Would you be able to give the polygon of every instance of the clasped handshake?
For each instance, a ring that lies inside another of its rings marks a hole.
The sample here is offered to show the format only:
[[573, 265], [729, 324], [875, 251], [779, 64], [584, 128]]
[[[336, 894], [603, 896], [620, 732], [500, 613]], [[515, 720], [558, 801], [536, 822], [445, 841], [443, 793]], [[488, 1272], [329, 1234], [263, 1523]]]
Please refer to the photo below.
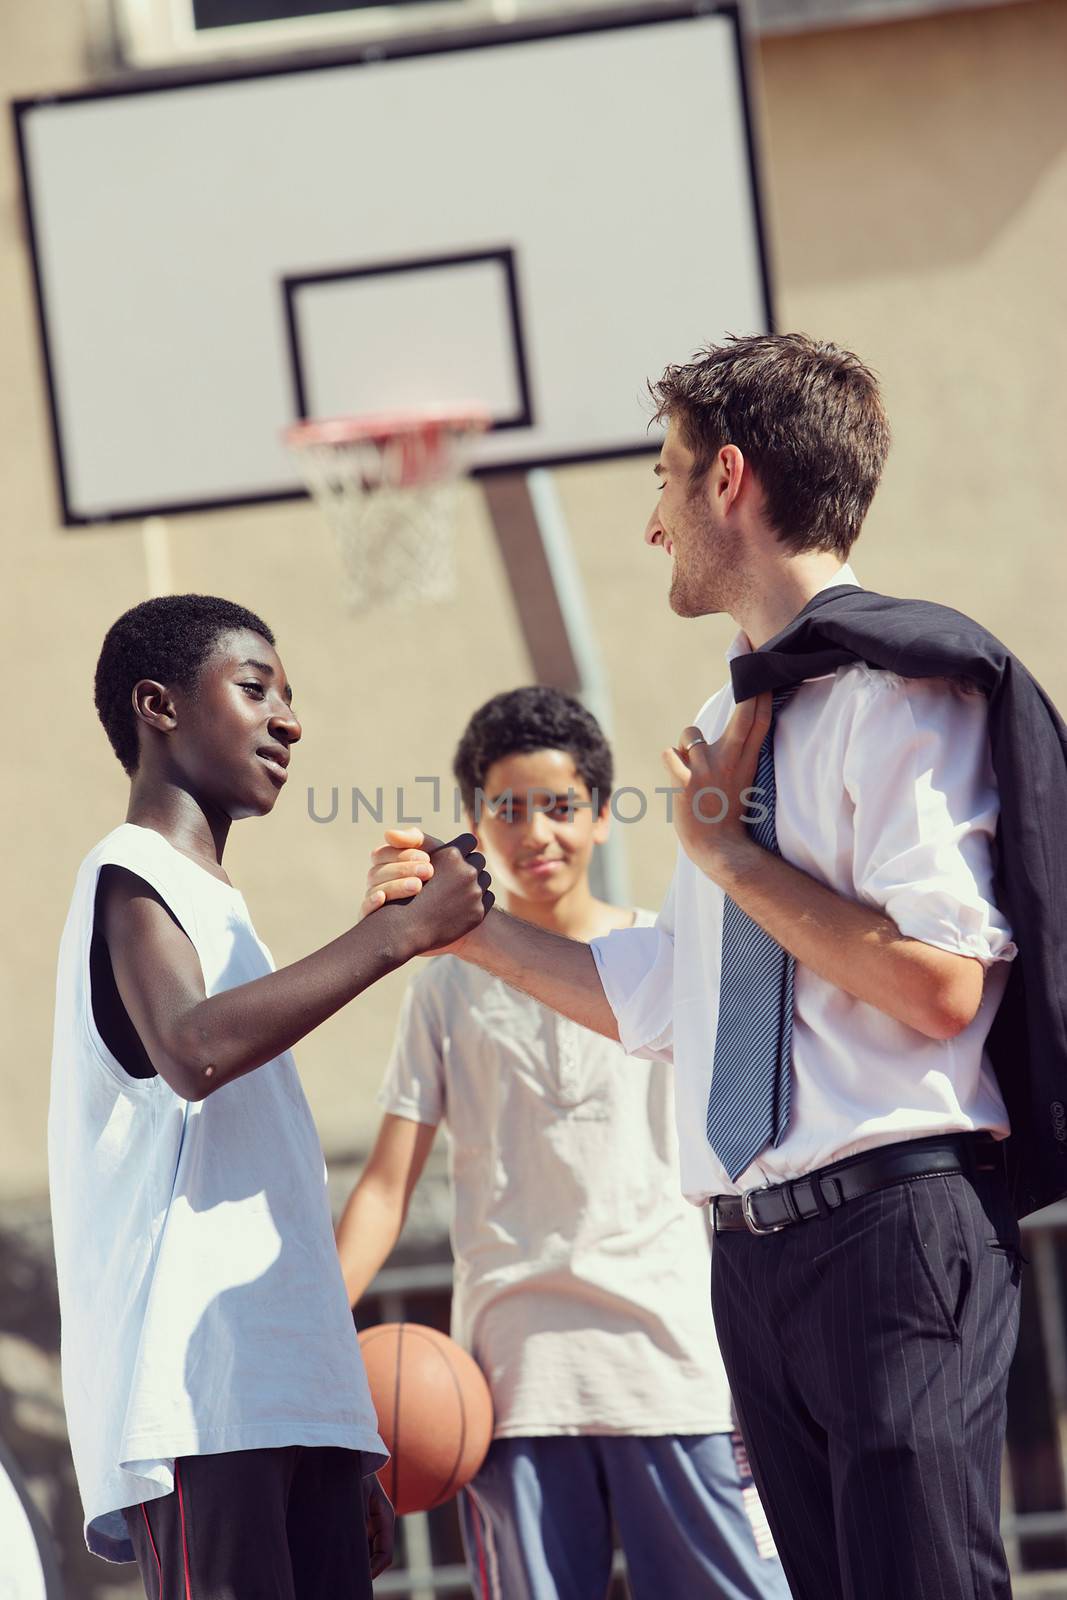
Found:
[[365, 895], [360, 910], [360, 920], [386, 906], [404, 915], [414, 952], [425, 954], [456, 953], [466, 937], [480, 925], [494, 904], [490, 876], [474, 835], [466, 833], [445, 844], [416, 828], [387, 829], [384, 843], [373, 850]]

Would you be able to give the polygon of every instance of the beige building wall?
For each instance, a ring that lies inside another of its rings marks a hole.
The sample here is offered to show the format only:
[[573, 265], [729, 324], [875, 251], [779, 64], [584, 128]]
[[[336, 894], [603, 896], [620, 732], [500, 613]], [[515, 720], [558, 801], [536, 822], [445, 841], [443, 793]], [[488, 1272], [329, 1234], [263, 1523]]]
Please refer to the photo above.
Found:
[[[1067, 559], [1064, 548], [1067, 199], [1067, 105], [1061, 85], [1067, 50], [1067, 0], [1030, 3], [763, 42], [753, 54], [763, 129], [765, 191], [775, 255], [779, 323], [853, 346], [881, 372], [897, 437], [889, 471], [855, 559], [868, 586], [946, 601], [978, 616], [1021, 653], [1061, 703], [1067, 704], [1067, 667], [1060, 647]], [[171, 521], [165, 538], [173, 588], [215, 591], [258, 609], [277, 630], [306, 734], [274, 817], [236, 828], [227, 860], [280, 964], [339, 933], [355, 915], [375, 825], [309, 820], [307, 788], [326, 804], [331, 786], [391, 789], [428, 773], [448, 774], [453, 740], [474, 705], [529, 673], [481, 498], [472, 490], [462, 518], [460, 599], [439, 609], [354, 621], [342, 608], [336, 555], [315, 513], [304, 504]], [[13, 143], [6, 125], [0, 168], [0, 418], [4, 533], [5, 913], [2, 919], [3, 1111], [0, 1117], [0, 1196], [42, 1192], [54, 957], [76, 865], [86, 849], [124, 815], [125, 785], [92, 712], [91, 677], [100, 639], [117, 613], [151, 593], [152, 569], [139, 526], [64, 531], [57, 523], [28, 263], [21, 234]], [[667, 563], [640, 543], [653, 488], [648, 462], [562, 471], [558, 478], [614, 697], [619, 782], [650, 790], [662, 780], [658, 754], [723, 678], [726, 621], [680, 622], [666, 608]], [[328, 1153], [364, 1150], [376, 1124], [374, 1097], [404, 980], [399, 974], [356, 1003], [301, 1046], [302, 1070]], [[5, 7], [0, 24], [0, 83], [10, 97], [81, 81], [85, 25], [68, 0]], [[654, 907], [669, 880], [674, 842], [660, 810], [624, 831], [635, 898]], [[689, 264], [670, 259], [671, 223], [645, 194], [634, 198], [634, 229], [655, 228], [662, 242], [664, 294]], [[669, 129], [649, 128], [668, 162], [693, 162], [695, 179], [714, 187], [714, 169], [699, 175], [700, 153], [673, 147]]]

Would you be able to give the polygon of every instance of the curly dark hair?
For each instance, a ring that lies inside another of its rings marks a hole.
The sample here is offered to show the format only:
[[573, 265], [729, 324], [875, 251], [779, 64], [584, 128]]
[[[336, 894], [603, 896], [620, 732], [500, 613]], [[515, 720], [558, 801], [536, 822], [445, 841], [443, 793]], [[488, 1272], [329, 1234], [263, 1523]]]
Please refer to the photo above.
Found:
[[569, 752], [590, 793], [596, 792], [601, 809], [610, 799], [614, 775], [612, 751], [597, 720], [577, 699], [555, 688], [537, 685], [506, 691], [491, 698], [473, 714], [459, 742], [452, 767], [468, 814], [474, 815], [476, 791], [483, 791], [486, 776], [493, 763], [511, 755], [549, 749]]
[[875, 375], [849, 350], [799, 334], [730, 337], [695, 353], [689, 364], [669, 366], [659, 380], [649, 385], [659, 421], [676, 417], [682, 437], [695, 458], [692, 470], [694, 484], [704, 477], [722, 446], [734, 444], [749, 458], [765, 495], [768, 518], [790, 552], [833, 550], [844, 561], [857, 536], [880, 479], [890, 445], [890, 431]]
[[273, 647], [276, 637], [262, 619], [242, 606], [213, 596], [186, 594], [153, 598], [126, 611], [107, 631], [96, 667], [94, 699], [97, 711], [116, 756], [130, 777], [138, 767], [139, 749], [131, 692], [137, 682], [148, 678], [189, 692], [222, 635], [244, 629], [255, 632]]

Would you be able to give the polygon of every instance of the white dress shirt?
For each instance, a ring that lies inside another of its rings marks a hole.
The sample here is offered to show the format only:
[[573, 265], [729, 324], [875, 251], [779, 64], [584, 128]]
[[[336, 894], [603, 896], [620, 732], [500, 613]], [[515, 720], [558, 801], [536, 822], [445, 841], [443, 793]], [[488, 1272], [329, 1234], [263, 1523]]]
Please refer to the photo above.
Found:
[[[932, 1040], [796, 963], [790, 1123], [781, 1145], [765, 1149], [733, 1184], [707, 1142], [705, 1127], [718, 1013], [724, 892], [679, 850], [674, 878], [655, 928], [618, 930], [591, 943], [599, 973], [628, 1054], [674, 1061], [682, 1188], [692, 1202], [792, 1178], [859, 1151], [912, 1137], [984, 1128], [1003, 1138], [1009, 1131], [1006, 1111], [984, 1047], [1015, 950], [1006, 920], [993, 901], [991, 848], [1000, 809], [989, 749], [986, 698], [946, 680], [909, 680], [855, 663], [804, 683], [779, 715], [775, 729], [776, 827], [782, 857], [837, 893], [882, 910], [908, 938], [979, 959], [987, 970], [983, 998], [973, 1022], [949, 1041]], [[710, 744], [721, 736], [736, 705], [727, 683], [693, 719]], [[824, 587], [857, 583], [846, 565]], [[728, 651], [728, 659], [751, 648], [742, 633]]]

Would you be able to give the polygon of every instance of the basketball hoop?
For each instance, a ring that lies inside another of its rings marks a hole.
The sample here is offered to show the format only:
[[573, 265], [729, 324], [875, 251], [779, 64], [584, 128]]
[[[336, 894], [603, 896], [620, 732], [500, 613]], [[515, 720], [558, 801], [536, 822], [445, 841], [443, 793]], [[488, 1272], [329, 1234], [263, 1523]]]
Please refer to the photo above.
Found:
[[298, 422], [285, 430], [284, 439], [294, 454], [306, 486], [334, 529], [345, 565], [349, 603], [357, 610], [412, 601], [441, 601], [455, 592], [454, 539], [455, 490], [475, 436], [490, 425], [489, 414], [479, 407], [467, 406]]

